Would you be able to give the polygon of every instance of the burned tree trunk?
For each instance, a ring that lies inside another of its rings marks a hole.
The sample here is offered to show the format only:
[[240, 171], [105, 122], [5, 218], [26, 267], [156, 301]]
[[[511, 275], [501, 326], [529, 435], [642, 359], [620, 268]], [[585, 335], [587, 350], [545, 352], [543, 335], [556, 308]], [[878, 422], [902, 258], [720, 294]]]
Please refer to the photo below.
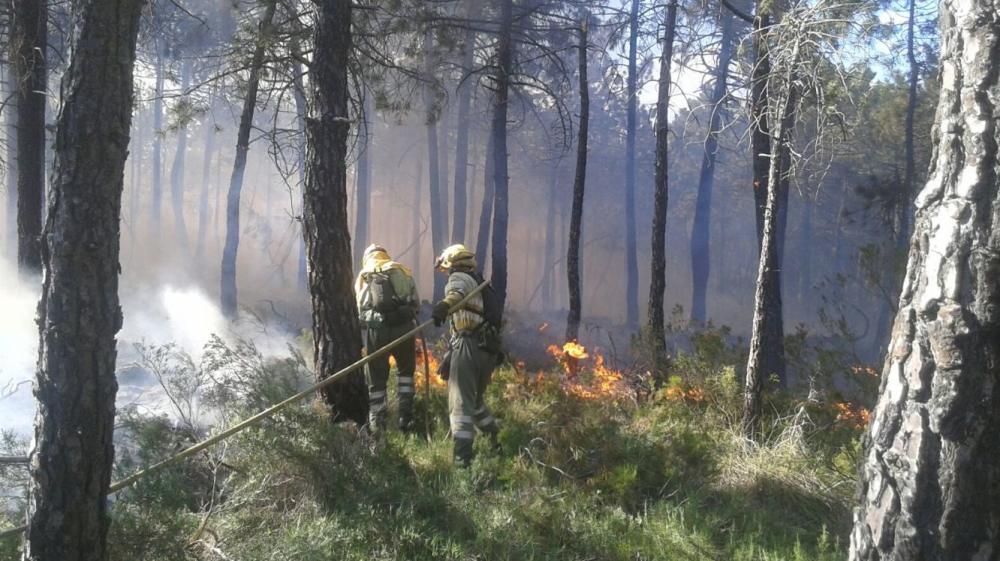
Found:
[[630, 27], [628, 58], [626, 134], [626, 146], [625, 217], [626, 235], [625, 239], [626, 307], [626, 324], [630, 327], [637, 326], [639, 321], [638, 300], [638, 267], [635, 199], [635, 178], [636, 166], [635, 159], [637, 88], [637, 53], [639, 0], [632, 0], [629, 23]]
[[[188, 240], [186, 223], [184, 215], [184, 179], [187, 143], [187, 115], [180, 114], [181, 121], [178, 130], [177, 146], [171, 170], [171, 199], [177, 243], [181, 249], [186, 250], [189, 244]], [[191, 74], [193, 70], [193, 60], [189, 58], [182, 63], [181, 80], [181, 102], [187, 97], [190, 84]]]
[[238, 303], [236, 279], [236, 268], [238, 248], [240, 239], [240, 200], [249, 147], [249, 139], [255, 111], [259, 84], [267, 43], [270, 38], [272, 23], [276, 9], [277, 0], [271, 0], [267, 5], [259, 26], [260, 31], [257, 44], [250, 62], [248, 84], [239, 125], [234, 165], [226, 201], [226, 233], [221, 265], [221, 282], [220, 290], [221, 308], [224, 315], [231, 320], [236, 319], [238, 310]]
[[494, 169], [494, 215], [493, 219], [491, 283], [503, 307], [507, 297], [507, 260], [508, 222], [508, 165], [507, 132], [508, 99], [513, 60], [512, 28], [513, 24], [513, 0], [501, 0], [500, 31], [497, 56], [496, 91], [496, 104], [492, 121]]
[[471, 97], [476, 79], [472, 77], [476, 36], [473, 21], [478, 19], [482, 4], [476, 0], [467, 0], [466, 17], [469, 23], [464, 36], [462, 67], [462, 81], [459, 88], [454, 186], [453, 206], [453, 220], [451, 241], [455, 243], [466, 243], [466, 223], [468, 160]]
[[665, 331], [664, 296], [666, 284], [666, 223], [668, 203], [668, 184], [669, 101], [671, 81], [671, 65], [678, 4], [676, 0], [672, 0], [668, 6], [665, 17], [665, 28], [661, 53], [656, 114], [656, 145], [654, 211], [651, 248], [652, 269], [648, 315], [649, 330], [657, 360], [661, 359], [666, 350]]
[[26, 561], [97, 561], [106, 559], [106, 538], [109, 524], [107, 494], [110, 483], [113, 454], [112, 438], [117, 386], [115, 375], [116, 335], [123, 322], [118, 296], [121, 203], [133, 100], [133, 65], [142, 0], [82, 0], [76, 3], [76, 36], [71, 61], [62, 81], [63, 105], [58, 118], [51, 196], [41, 246], [44, 280], [38, 312], [39, 334], [39, 361], [34, 393], [39, 403], [30, 466], [32, 482]]
[[588, 22], [585, 18], [581, 23], [578, 52], [579, 56], [578, 76], [579, 82], [580, 111], [577, 144], [577, 154], [570, 225], [568, 237], [567, 266], [569, 305], [567, 320], [566, 341], [577, 341], [579, 336], [579, 327], [582, 315], [581, 258], [580, 251], [581, 247], [583, 208], [586, 180], [587, 151], [589, 122], [589, 86], [587, 74]]
[[47, 68], [45, 55], [47, 48], [47, 2], [43, 0], [14, 0], [11, 4], [11, 16], [12, 67], [16, 84], [17, 144], [17, 181], [18, 269], [25, 274], [37, 274], [41, 272], [40, 238], [42, 227], [45, 182], [46, 110]]
[[849, 556], [852, 561], [945, 559], [959, 561], [1000, 559], [1000, 306], [1000, 182], [997, 175], [1000, 168], [1000, 105], [1000, 14], [991, 0], [945, 0], [940, 3], [941, 86], [934, 131], [935, 148], [928, 182], [916, 200], [917, 214], [897, 316], [882, 375], [880, 394], [867, 435]]
[[[309, 285], [313, 309], [314, 350], [317, 376], [322, 379], [358, 359], [361, 353], [360, 331], [353, 287], [352, 259], [347, 207], [347, 158], [350, 123], [348, 112], [349, 91], [347, 74], [351, 47], [351, 0], [316, 0], [315, 5], [314, 49], [308, 87], [308, 113], [305, 123], [307, 153], [305, 183], [303, 191], [303, 225], [309, 263]], [[335, 420], [351, 420], [361, 425], [367, 420], [368, 397], [362, 374], [357, 370], [343, 380], [324, 389], [323, 396]]]
[[484, 191], [478, 227], [476, 250], [477, 259], [479, 260], [484, 272], [487, 262], [487, 255], [489, 248], [490, 234], [492, 230], [493, 207], [495, 194], [494, 189], [494, 161], [493, 152], [494, 140], [491, 133], [487, 142], [484, 169]]
[[[794, 111], [795, 96], [793, 82], [800, 51], [800, 41], [796, 39], [791, 52], [787, 70], [780, 85], [783, 90], [777, 104], [778, 123], [771, 140], [772, 149], [768, 174], [768, 188], [762, 241], [759, 259], [752, 329], [744, 392], [744, 410], [742, 425], [745, 436], [752, 439], [756, 436], [761, 415], [763, 384], [770, 375], [777, 375], [780, 379], [784, 373], [767, 370], [770, 360], [765, 360], [775, 349], [766, 347], [764, 334], [768, 332], [768, 326], [780, 321], [780, 317], [774, 318], [775, 313], [780, 314], [781, 308], [774, 309], [768, 295], [777, 293], [780, 302], [780, 290], [772, 284], [778, 279], [776, 272], [778, 265], [777, 229], [779, 206], [779, 187], [783, 170], [781, 154], [784, 144], [788, 142], [790, 118]], [[779, 355], [777, 362], [783, 367], [783, 361]]]
[[727, 85], [734, 44], [734, 18], [724, 9], [721, 15], [721, 42], [718, 65], [716, 69], [714, 86], [711, 101], [711, 112], [709, 129], [704, 142], [704, 147], [694, 214], [690, 246], [690, 255], [692, 267], [692, 293], [691, 320], [703, 325], [707, 319], [707, 306], [706, 302], [711, 259], [710, 252], [711, 210], [716, 158], [718, 150], [718, 137], [722, 124], [723, 107], [727, 93]]

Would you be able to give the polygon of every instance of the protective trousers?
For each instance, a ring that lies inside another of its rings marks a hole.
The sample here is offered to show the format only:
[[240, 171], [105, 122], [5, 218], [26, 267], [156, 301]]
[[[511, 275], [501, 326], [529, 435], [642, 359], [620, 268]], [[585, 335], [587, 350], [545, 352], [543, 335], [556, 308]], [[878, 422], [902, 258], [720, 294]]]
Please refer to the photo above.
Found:
[[451, 341], [451, 368], [448, 383], [448, 398], [451, 430], [454, 442], [454, 457], [457, 464], [467, 466], [471, 463], [476, 428], [495, 439], [498, 432], [497, 422], [485, 404], [484, 395], [494, 369], [496, 357], [491, 353], [480, 349], [478, 337], [471, 335], [453, 335]]
[[[412, 427], [412, 418], [414, 394], [414, 378], [416, 354], [415, 340], [411, 338], [396, 346], [387, 354], [372, 360], [365, 366], [365, 373], [369, 394], [369, 426], [374, 431], [384, 430], [387, 413], [387, 383], [390, 371], [389, 356], [395, 360], [397, 371], [397, 391], [399, 407], [399, 428], [407, 430]], [[365, 334], [366, 353], [371, 354], [403, 335], [414, 327], [411, 321], [395, 326], [368, 327]]]

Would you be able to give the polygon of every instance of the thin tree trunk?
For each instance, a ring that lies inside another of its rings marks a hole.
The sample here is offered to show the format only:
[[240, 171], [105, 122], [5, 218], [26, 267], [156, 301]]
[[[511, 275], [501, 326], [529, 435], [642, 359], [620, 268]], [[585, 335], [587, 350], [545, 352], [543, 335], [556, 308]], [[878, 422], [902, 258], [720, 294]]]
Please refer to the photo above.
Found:
[[751, 96], [750, 107], [751, 129], [751, 155], [753, 159], [753, 189], [755, 205], [755, 217], [758, 251], [763, 240], [764, 219], [766, 203], [769, 190], [767, 182], [770, 164], [770, 129], [767, 111], [768, 89], [768, 77], [771, 71], [766, 36], [767, 30], [770, 25], [770, 16], [764, 12], [763, 0], [757, 0], [757, 14], [754, 18], [751, 34], [754, 57], [754, 64], [751, 74]]
[[902, 194], [899, 213], [900, 223], [896, 244], [900, 253], [906, 250], [909, 242], [912, 213], [912, 198], [915, 188], [916, 167], [915, 156], [915, 115], [918, 98], [919, 66], [916, 58], [914, 40], [916, 20], [916, 0], [909, 0], [909, 10], [907, 26], [907, 59], [909, 64], [908, 95], [905, 123], [905, 163]]
[[[306, 152], [305, 133], [306, 108], [307, 104], [303, 79], [304, 75], [301, 64], [296, 60], [293, 64], [293, 94], [300, 135], [298, 151], [298, 164], [300, 189], [304, 187], [305, 181], [305, 156]], [[304, 234], [299, 236], [299, 250], [297, 272], [298, 286], [303, 289], [308, 288], [307, 269], [307, 260], [308, 262]], [[300, 231], [302, 226], [302, 210], [300, 205], [298, 222]], [[297, 44], [292, 48], [296, 56], [301, 55]]]
[[812, 285], [812, 266], [811, 257], [813, 248], [813, 215], [815, 203], [811, 196], [807, 194], [803, 199], [804, 209], [799, 257], [798, 302], [805, 304], [809, 302]]
[[630, 15], [630, 28], [628, 58], [626, 136], [626, 146], [625, 217], [626, 235], [625, 239], [626, 295], [626, 323], [630, 328], [638, 325], [639, 318], [638, 297], [638, 267], [635, 199], [635, 179], [636, 165], [635, 161], [637, 86], [637, 53], [639, 0], [632, 0]]
[[566, 332], [566, 341], [577, 341], [579, 336], [579, 327], [582, 315], [581, 258], [580, 245], [581, 247], [583, 209], [586, 179], [587, 153], [589, 118], [589, 84], [587, 74], [588, 23], [589, 15], [585, 15], [579, 32], [578, 63], [580, 110], [577, 144], [577, 154], [570, 226], [568, 235], [567, 268], [569, 303]]
[[141, 106], [136, 106], [134, 113], [134, 117], [137, 122], [134, 127], [135, 131], [134, 147], [129, 156], [133, 163], [133, 171], [131, 182], [129, 205], [129, 216], [131, 235], [130, 244], [134, 244], [140, 232], [138, 228], [141, 221], [140, 213], [141, 203], [142, 169], [143, 151], [143, 127]]
[[555, 258], [555, 223], [559, 174], [561, 161], [561, 157], [550, 169], [549, 185], [546, 208], [544, 248], [542, 263], [542, 310], [546, 311], [553, 308], [552, 302], [553, 294], [553, 265]]
[[[184, 179], [187, 143], [187, 123], [182, 121], [178, 129], [178, 137], [176, 150], [171, 170], [171, 199], [178, 246], [184, 251], [189, 246], [186, 223], [184, 215]], [[193, 60], [189, 58], [182, 63], [181, 80], [181, 95], [186, 97], [193, 69]]]
[[494, 139], [492, 132], [488, 138], [485, 155], [484, 174], [484, 191], [478, 227], [476, 250], [476, 254], [485, 275], [485, 268], [488, 261], [489, 242], [492, 229], [493, 207], [495, 195], [494, 188], [494, 166], [495, 162], [493, 154]]
[[459, 88], [454, 186], [453, 207], [454, 214], [451, 239], [452, 243], [465, 243], [466, 232], [467, 184], [471, 96], [474, 89], [475, 79], [472, 75], [475, 50], [476, 34], [472, 21], [478, 19], [481, 8], [481, 2], [474, 0], [466, 0], [466, 16], [470, 23], [465, 32], [462, 63], [462, 81]]
[[[775, 375], [784, 380], [783, 341], [764, 341], [763, 333], [769, 333], [770, 326], [781, 323], [780, 288], [772, 286], [780, 277], [774, 273], [778, 268], [777, 227], [779, 207], [779, 194], [781, 178], [783, 172], [781, 152], [789, 136], [786, 126], [791, 122], [790, 116], [794, 113], [795, 94], [793, 90], [794, 68], [798, 61], [801, 43], [796, 39], [790, 57], [789, 67], [784, 77], [782, 86], [783, 90], [778, 113], [781, 117], [771, 139], [771, 146], [778, 149], [772, 152], [768, 176], [768, 195], [765, 209], [764, 234], [759, 260], [751, 340], [746, 374], [744, 399], [745, 403], [742, 425], [745, 436], [751, 439], [755, 438], [758, 432], [762, 405], [762, 392], [764, 383], [769, 376]], [[776, 294], [780, 304], [776, 310], [768, 296]], [[769, 362], [779, 370], [768, 370]], [[766, 342], [775, 345], [768, 349]]]
[[11, 26], [12, 64], [17, 86], [17, 178], [18, 269], [23, 275], [38, 275], [41, 271], [40, 237], [42, 228], [45, 183], [46, 110], [47, 70], [46, 60], [47, 42], [47, 2], [43, 0], [14, 0], [11, 5], [12, 11]]
[[156, 53], [155, 57], [154, 78], [155, 85], [153, 105], [153, 152], [152, 175], [153, 173], [151, 216], [152, 239], [158, 239], [161, 234], [160, 228], [162, 197], [162, 188], [163, 122], [164, 71], [163, 48], [160, 44], [160, 39], [154, 39]]
[[882, 373], [880, 393], [866, 437], [849, 556], [850, 561], [915, 560], [994, 561], [1000, 557], [1000, 299], [1000, 196], [998, 140], [1000, 85], [1000, 14], [992, 0], [945, 0], [940, 3], [941, 84], [934, 129], [934, 154], [927, 184], [916, 200], [916, 218], [899, 306]]
[[197, 233], [195, 258], [196, 262], [200, 262], [204, 253], [205, 240], [208, 227], [208, 214], [209, 194], [211, 187], [211, 170], [212, 158], [215, 152], [216, 127], [214, 121], [213, 110], [217, 92], [215, 87], [209, 95], [208, 112], [203, 126], [205, 134], [201, 186], [199, 198], [198, 226]]
[[[447, 242], [447, 215], [442, 198], [438, 136], [438, 124], [440, 108], [436, 106], [432, 85], [425, 87], [424, 95], [428, 159], [430, 214], [433, 252], [436, 254], [444, 249]], [[429, 26], [424, 35], [425, 78], [430, 85], [434, 80], [434, 63], [432, 37], [432, 32]], [[433, 300], [438, 301], [443, 298], [446, 278], [442, 275], [433, 275]]]
[[421, 253], [422, 239], [422, 215], [421, 211], [423, 184], [423, 162], [418, 160], [416, 182], [414, 188], [413, 211], [412, 237], [414, 245], [414, 252], [415, 258], [411, 260], [414, 277], [419, 282], [422, 265], [423, 257]]
[[656, 146], [654, 212], [651, 247], [652, 269], [649, 302], [648, 317], [650, 336], [655, 347], [654, 351], [658, 367], [662, 365], [662, 358], [666, 349], [665, 328], [664, 297], [666, 284], [666, 223], [668, 204], [669, 116], [669, 101], [671, 81], [671, 65], [678, 4], [676, 0], [671, 0], [665, 14], [665, 29], [661, 51], [656, 120]]
[[728, 72], [732, 57], [734, 42], [734, 19], [728, 10], [723, 9], [721, 15], [721, 25], [722, 33], [719, 60], [715, 75], [715, 81], [711, 101], [711, 112], [709, 130], [705, 139], [696, 200], [690, 245], [692, 277], [692, 292], [691, 321], [703, 325], [707, 320], [707, 291], [711, 264], [710, 244], [712, 192], [714, 187], [714, 177], [716, 160], [718, 149], [718, 138], [722, 125], [723, 106], [727, 93]]
[[6, 248], [6, 254], [12, 264], [17, 262], [17, 209], [18, 205], [17, 196], [17, 180], [18, 176], [17, 167], [17, 124], [16, 93], [17, 83], [12, 66], [8, 64], [5, 68], [5, 87], [7, 103], [4, 109], [6, 150], [5, 170], [6, 174], [6, 220], [5, 224]]
[[[350, 130], [348, 111], [349, 94], [347, 77], [351, 47], [351, 0], [317, 0], [315, 4], [314, 51], [310, 70], [308, 114], [306, 121], [306, 175], [303, 196], [303, 222], [309, 262], [309, 283], [312, 300], [315, 358], [318, 377], [324, 378], [359, 358], [361, 353], [360, 330], [352, 282], [353, 278], [347, 206], [347, 143]], [[352, 420], [359, 424], [366, 422], [368, 409], [367, 389], [361, 372], [354, 372], [342, 381], [324, 389], [323, 394], [335, 420]]]
[[75, 44], [62, 87], [63, 105], [59, 115], [52, 180], [52, 195], [41, 242], [44, 279], [38, 311], [39, 359], [34, 393], [38, 401], [30, 468], [32, 482], [25, 559], [29, 561], [99, 561], [107, 558], [106, 544], [109, 524], [107, 495], [112, 471], [116, 381], [116, 334], [123, 324], [118, 295], [121, 203], [133, 100], [133, 65], [142, 0], [89, 0], [76, 3]]
[[240, 199], [249, 146], [249, 139], [255, 112], [259, 84], [267, 43], [270, 39], [272, 23], [276, 9], [276, 0], [271, 0], [267, 5], [259, 25], [259, 36], [250, 65], [250, 73], [239, 126], [233, 171], [231, 177], [226, 204], [226, 235], [222, 258], [220, 296], [222, 313], [229, 319], [233, 320], [237, 318], [238, 304], [236, 277], [236, 267], [240, 233]]
[[355, 220], [353, 261], [356, 267], [360, 267], [364, 250], [369, 242], [369, 227], [371, 179], [371, 152], [373, 148], [373, 135], [371, 123], [374, 113], [371, 109], [369, 99], [366, 95], [362, 105], [364, 113], [361, 130], [359, 134], [359, 143], [360, 151], [357, 164], [357, 176], [355, 201], [356, 209]]
[[513, 9], [513, 0], [501, 0], [500, 30], [497, 54], [496, 95], [496, 103], [492, 122], [494, 167], [494, 208], [491, 263], [491, 285], [496, 292], [502, 309], [507, 297], [507, 270], [508, 212], [508, 180], [507, 120], [509, 88], [512, 69], [513, 48], [512, 41]]

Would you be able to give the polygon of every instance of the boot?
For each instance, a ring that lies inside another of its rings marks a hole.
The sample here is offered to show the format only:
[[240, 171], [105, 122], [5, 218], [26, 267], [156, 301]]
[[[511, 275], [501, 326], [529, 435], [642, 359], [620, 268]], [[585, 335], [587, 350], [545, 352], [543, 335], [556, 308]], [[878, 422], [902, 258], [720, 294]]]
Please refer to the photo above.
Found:
[[473, 439], [454, 439], [453, 451], [455, 465], [461, 468], [468, 468], [471, 464], [473, 456]]

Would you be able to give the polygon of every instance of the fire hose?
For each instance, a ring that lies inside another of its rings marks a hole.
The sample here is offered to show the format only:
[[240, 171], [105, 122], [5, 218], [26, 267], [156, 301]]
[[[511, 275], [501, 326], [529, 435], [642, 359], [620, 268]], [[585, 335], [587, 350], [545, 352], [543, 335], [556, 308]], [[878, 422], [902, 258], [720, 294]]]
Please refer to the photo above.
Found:
[[[228, 438], [263, 420], [341, 379], [374, 359], [385, 355], [396, 346], [414, 337], [432, 324], [434, 320], [427, 320], [376, 351], [367, 355], [308, 388], [260, 412], [213, 436], [193, 445], [170, 457], [137, 472], [121, 480], [110, 485], [107, 494], [110, 495], [170, 465], [187, 458]], [[448, 311], [452, 313], [460, 309], [487, 286], [488, 281], [484, 281], [465, 296]], [[27, 525], [0, 531], [0, 539], [23, 533], [27, 529]], [[427, 362], [426, 345], [424, 345], [425, 373], [429, 387], [429, 367]]]

